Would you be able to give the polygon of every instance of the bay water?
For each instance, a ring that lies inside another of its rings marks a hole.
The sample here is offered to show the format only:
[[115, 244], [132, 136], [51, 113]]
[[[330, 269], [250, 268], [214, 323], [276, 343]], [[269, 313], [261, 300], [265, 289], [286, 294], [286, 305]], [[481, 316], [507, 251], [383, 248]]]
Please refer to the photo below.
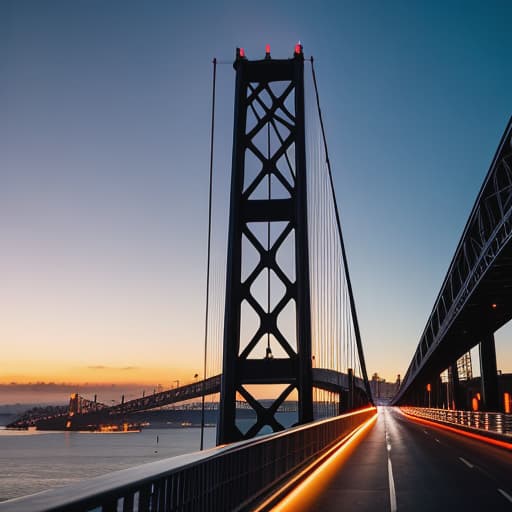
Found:
[[[109, 433], [16, 431], [0, 428], [0, 501], [31, 494], [59, 486], [68, 485], [81, 480], [138, 465], [199, 450], [200, 440], [200, 428], [143, 429], [141, 432]], [[205, 447], [215, 446], [216, 428], [210, 427], [205, 429]]]

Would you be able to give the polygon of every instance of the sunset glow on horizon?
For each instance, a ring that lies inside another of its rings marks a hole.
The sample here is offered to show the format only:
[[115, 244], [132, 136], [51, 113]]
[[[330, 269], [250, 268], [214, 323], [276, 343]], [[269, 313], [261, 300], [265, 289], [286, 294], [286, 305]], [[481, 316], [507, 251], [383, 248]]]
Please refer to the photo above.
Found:
[[[203, 378], [212, 57], [218, 58], [214, 168], [212, 288], [220, 291], [224, 285], [233, 128], [234, 73], [231, 64], [236, 48], [243, 47], [248, 59], [264, 58], [266, 43], [272, 47], [272, 58], [292, 58], [296, 42], [303, 42], [306, 57], [314, 56], [334, 180], [368, 372], [392, 382], [406, 372], [482, 182], [512, 110], [512, 69], [508, 65], [511, 6], [458, 5], [367, 2], [327, 2], [320, 8], [312, 2], [260, 2], [251, 4], [198, 2], [77, 1], [0, 2], [0, 170], [0, 267], [1, 271], [0, 302], [0, 384], [39, 382], [109, 384], [167, 389]], [[499, 371], [512, 374], [512, 324], [495, 333]], [[221, 340], [224, 296], [211, 300], [210, 336]], [[209, 373], [219, 373], [222, 357], [216, 348]]]
[[2, 371], [0, 380], [0, 384], [9, 384], [14, 383], [18, 384], [39, 383], [72, 384], [96, 384], [103, 385], [107, 384], [140, 385], [155, 386], [159, 384], [167, 389], [175, 386], [178, 380], [182, 385], [196, 381], [194, 375], [199, 374], [199, 368], [195, 371], [162, 366], [146, 367], [115, 367], [99, 365], [93, 366], [81, 366], [79, 362], [65, 364], [61, 363], [53, 365], [45, 364], [43, 370], [36, 368], [42, 365], [36, 361], [14, 361], [9, 364], [18, 368], [24, 368], [24, 372]]

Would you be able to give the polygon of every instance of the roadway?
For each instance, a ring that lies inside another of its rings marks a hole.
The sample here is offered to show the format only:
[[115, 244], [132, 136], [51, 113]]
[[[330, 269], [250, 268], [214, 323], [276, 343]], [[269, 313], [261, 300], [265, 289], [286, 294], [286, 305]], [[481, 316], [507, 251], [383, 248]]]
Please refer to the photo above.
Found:
[[348, 450], [346, 455], [340, 454], [331, 468], [325, 471], [329, 476], [322, 475], [322, 468], [305, 481], [301, 486], [278, 506], [276, 510], [321, 512], [346, 510], [351, 511], [399, 511], [472, 510], [512, 511], [512, 452], [432, 426], [428, 426], [405, 417], [398, 409], [390, 407], [379, 407], [379, 414], [374, 426], [361, 436]]

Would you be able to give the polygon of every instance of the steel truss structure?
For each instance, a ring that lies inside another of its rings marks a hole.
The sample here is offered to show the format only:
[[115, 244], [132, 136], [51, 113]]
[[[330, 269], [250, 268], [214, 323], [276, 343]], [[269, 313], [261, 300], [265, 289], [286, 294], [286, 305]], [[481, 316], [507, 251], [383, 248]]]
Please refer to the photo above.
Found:
[[[264, 60], [248, 61], [238, 49], [235, 64], [236, 78], [233, 153], [227, 267], [223, 370], [221, 388], [221, 405], [217, 442], [221, 444], [255, 436], [266, 425], [276, 432], [284, 428], [276, 418], [276, 412], [287, 397], [296, 390], [298, 401], [298, 423], [313, 421], [309, 269], [307, 223], [304, 102], [304, 56], [299, 45], [292, 59], [273, 60], [268, 53]], [[249, 389], [254, 384], [279, 384], [285, 387], [271, 405], [264, 407]], [[256, 413], [256, 422], [244, 432], [237, 423], [236, 401], [243, 398]], [[291, 304], [295, 310], [295, 337], [286, 336], [280, 327], [280, 316]], [[294, 252], [293, 267], [280, 263], [280, 249], [290, 242]], [[244, 327], [243, 309], [256, 315], [258, 325], [254, 333]], [[271, 281], [284, 292], [272, 303]], [[247, 260], [250, 252], [256, 255], [252, 266]], [[260, 288], [265, 290], [263, 294], [256, 292]]]
[[478, 343], [484, 341], [491, 345], [490, 352], [494, 350], [493, 333], [512, 318], [512, 118], [507, 126], [471, 213], [413, 358], [399, 392], [395, 398], [395, 403], [401, 403], [428, 380], [436, 376]]

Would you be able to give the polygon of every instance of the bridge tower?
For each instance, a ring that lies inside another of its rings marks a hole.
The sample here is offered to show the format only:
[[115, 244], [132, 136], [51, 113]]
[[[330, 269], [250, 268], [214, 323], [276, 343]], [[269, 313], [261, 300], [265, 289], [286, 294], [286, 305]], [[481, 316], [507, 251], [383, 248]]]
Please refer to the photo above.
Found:
[[[221, 402], [217, 441], [221, 444], [255, 436], [266, 425], [277, 431], [284, 427], [276, 420], [276, 410], [290, 394], [296, 392], [298, 399], [298, 423], [313, 421], [311, 335], [305, 141], [304, 84], [304, 59], [302, 47], [298, 44], [291, 59], [272, 60], [268, 46], [264, 59], [251, 61], [246, 58], [243, 50], [238, 48], [234, 65], [236, 75], [231, 190], [226, 282], [223, 370], [221, 388]], [[236, 423], [236, 397], [242, 397], [256, 414], [256, 422], [244, 433]], [[263, 403], [246, 387], [255, 384], [285, 384], [284, 389], [272, 403]], [[295, 339], [284, 335], [279, 325], [279, 317], [291, 302], [295, 313]], [[280, 263], [279, 252], [286, 240], [293, 240], [292, 272], [289, 264]], [[251, 332], [243, 325], [242, 310], [248, 308], [258, 317], [256, 332]], [[272, 307], [270, 281], [278, 280], [285, 294]], [[257, 254], [253, 265], [248, 264], [248, 251]], [[266, 282], [267, 286], [263, 294], [256, 293], [255, 289]], [[279, 354], [271, 348], [271, 339]]]

